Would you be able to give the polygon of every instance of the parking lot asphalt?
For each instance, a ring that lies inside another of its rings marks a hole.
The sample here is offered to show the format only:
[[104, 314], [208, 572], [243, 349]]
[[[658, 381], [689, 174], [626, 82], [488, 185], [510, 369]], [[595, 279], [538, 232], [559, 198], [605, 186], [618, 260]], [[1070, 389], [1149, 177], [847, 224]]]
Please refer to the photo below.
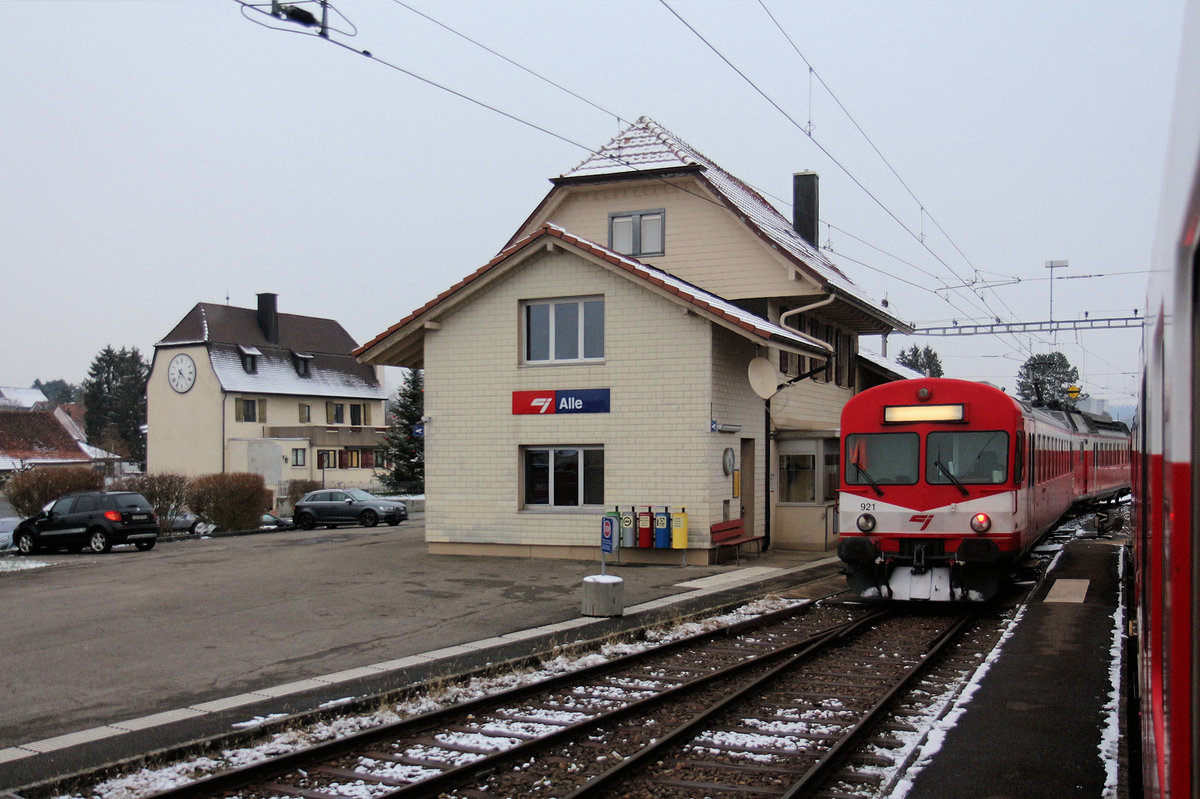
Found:
[[[518, 633], [549, 625], [540, 642], [580, 640], [657, 617], [662, 619], [793, 585], [798, 570], [834, 573], [828, 554], [772, 551], [721, 566], [632, 566], [608, 562], [606, 570], [624, 581], [624, 619], [581, 619], [582, 578], [599, 573], [599, 562], [431, 555], [426, 550], [422, 515], [397, 527], [319, 529], [166, 542], [146, 553], [122, 546], [105, 555], [42, 554], [31, 559], [49, 564], [41, 569], [0, 573], [0, 598], [8, 623], [0, 626], [0, 647], [6, 664], [0, 675], [0, 756], [0, 789], [57, 776], [85, 766], [177, 744], [157, 725], [89, 747], [89, 731], [138, 726], [126, 720], [196, 716], [195, 707], [226, 710], [175, 736], [205, 735], [260, 712], [300, 712], [336, 697], [394, 689], [411, 680], [481, 666], [484, 659], [509, 659], [532, 651], [534, 637]], [[309, 683], [324, 690], [278, 692], [274, 688]], [[387, 663], [421, 664], [424, 668], [380, 669]], [[354, 681], [312, 679], [335, 674], [356, 675]], [[264, 699], [263, 707], [229, 697]], [[273, 692], [285, 698], [266, 702]]]

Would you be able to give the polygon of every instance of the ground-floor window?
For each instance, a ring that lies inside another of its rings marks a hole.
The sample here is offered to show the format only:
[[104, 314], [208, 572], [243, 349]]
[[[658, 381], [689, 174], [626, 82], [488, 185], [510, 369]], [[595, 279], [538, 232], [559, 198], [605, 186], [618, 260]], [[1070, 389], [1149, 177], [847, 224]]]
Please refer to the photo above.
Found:
[[812, 503], [836, 501], [838, 486], [839, 462], [839, 444], [837, 438], [805, 438], [779, 441], [779, 490], [778, 501], [782, 503]]
[[292, 467], [301, 467], [306, 465], [306, 458], [307, 450], [303, 448], [292, 448]]
[[523, 484], [522, 493], [524, 507], [554, 507], [603, 506], [604, 502], [604, 447], [592, 445], [561, 445], [550, 447], [526, 447], [521, 450]]

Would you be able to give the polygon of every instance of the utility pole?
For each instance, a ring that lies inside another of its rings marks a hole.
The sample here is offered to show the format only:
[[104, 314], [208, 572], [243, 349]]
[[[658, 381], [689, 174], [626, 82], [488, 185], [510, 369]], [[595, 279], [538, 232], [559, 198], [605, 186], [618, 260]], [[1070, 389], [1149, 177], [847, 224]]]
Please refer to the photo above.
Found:
[[1051, 270], [1049, 297], [1049, 321], [1053, 323], [1053, 283], [1054, 277], [1053, 270], [1055, 269], [1068, 267], [1068, 260], [1052, 260], [1045, 262], [1045, 268]]

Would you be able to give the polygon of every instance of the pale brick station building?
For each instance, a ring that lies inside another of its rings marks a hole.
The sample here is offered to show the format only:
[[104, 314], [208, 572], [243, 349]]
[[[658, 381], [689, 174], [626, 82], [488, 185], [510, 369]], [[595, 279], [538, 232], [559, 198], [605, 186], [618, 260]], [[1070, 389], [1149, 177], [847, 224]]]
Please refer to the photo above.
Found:
[[620, 547], [621, 562], [709, 563], [733, 551], [719, 543], [741, 539], [780, 548], [825, 550], [836, 545], [837, 431], [841, 406], [857, 389], [904, 376], [904, 369], [858, 356], [858, 336], [912, 331], [850, 281], [813, 243], [816, 239], [816, 175], [796, 175], [796, 229], [755, 191], [656, 123], [643, 117], [574, 169], [553, 181], [551, 190], [498, 256], [354, 352], [363, 363], [425, 369], [426, 537], [431, 552], [596, 559], [600, 549], [601, 514], [616, 509], [687, 511], [687, 535], [650, 537], [662, 546]]

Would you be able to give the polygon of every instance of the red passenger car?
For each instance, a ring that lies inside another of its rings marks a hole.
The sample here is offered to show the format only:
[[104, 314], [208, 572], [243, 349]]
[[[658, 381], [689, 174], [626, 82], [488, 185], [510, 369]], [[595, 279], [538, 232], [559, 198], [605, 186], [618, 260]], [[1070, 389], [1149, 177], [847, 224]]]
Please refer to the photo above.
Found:
[[888, 383], [863, 392], [846, 403], [842, 416], [842, 474], [839, 515], [839, 556], [846, 564], [849, 586], [865, 598], [945, 601], [986, 599], [996, 592], [998, 581], [1071, 509], [1118, 499], [1129, 492], [1129, 432], [1124, 425], [1077, 411], [1031, 407], [984, 383], [929, 378]]
[[1200, 371], [1200, 307], [1197, 250], [1200, 227], [1200, 46], [1200, 6], [1190, 6], [1185, 20], [1182, 59], [1143, 329], [1143, 370], [1139, 416], [1135, 423], [1136, 471], [1134, 482], [1135, 629], [1138, 652], [1138, 687], [1142, 734], [1142, 786], [1146, 796], [1181, 799], [1200, 796], [1200, 540], [1196, 462], [1200, 452], [1197, 424]]

